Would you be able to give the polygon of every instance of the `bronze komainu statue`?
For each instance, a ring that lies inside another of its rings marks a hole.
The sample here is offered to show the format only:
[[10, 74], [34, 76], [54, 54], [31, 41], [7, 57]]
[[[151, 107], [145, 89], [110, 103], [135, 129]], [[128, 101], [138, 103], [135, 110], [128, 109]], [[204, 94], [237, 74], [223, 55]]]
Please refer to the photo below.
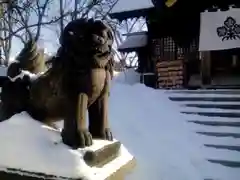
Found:
[[[4, 84], [1, 97], [2, 97], [1, 111], [5, 112], [0, 115], [0, 122], [19, 112], [26, 111], [35, 119], [47, 124], [51, 124], [56, 121], [64, 119], [64, 126], [61, 134], [64, 143], [74, 148], [88, 146], [92, 144], [92, 138], [111, 140], [113, 139], [108, 123], [108, 106], [109, 88], [113, 70], [112, 68], [113, 60], [112, 50], [113, 36], [110, 27], [101, 21], [90, 19], [79, 19], [71, 22], [66, 26], [60, 39], [61, 45], [56, 55], [50, 60], [51, 66], [44, 74], [33, 80], [25, 74], [22, 79], [18, 79], [13, 82], [9, 80]], [[11, 71], [19, 71], [11, 74], [20, 74], [23, 68], [16, 67]], [[87, 109], [89, 118], [88, 128], [87, 129], [86, 116]], [[16, 88], [19, 91], [16, 93]]]

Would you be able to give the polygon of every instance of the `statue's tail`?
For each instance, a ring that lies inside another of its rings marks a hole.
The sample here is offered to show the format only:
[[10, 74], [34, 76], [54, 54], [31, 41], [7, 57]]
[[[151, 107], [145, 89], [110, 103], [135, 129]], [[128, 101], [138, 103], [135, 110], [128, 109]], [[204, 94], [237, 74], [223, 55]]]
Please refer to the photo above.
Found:
[[38, 49], [36, 42], [34, 40], [30, 40], [30, 41], [26, 43], [24, 47], [17, 57], [16, 59], [20, 64], [22, 70], [25, 70], [30, 72], [34, 74], [37, 74], [45, 71], [46, 69], [44, 54], [44, 50], [42, 49]]

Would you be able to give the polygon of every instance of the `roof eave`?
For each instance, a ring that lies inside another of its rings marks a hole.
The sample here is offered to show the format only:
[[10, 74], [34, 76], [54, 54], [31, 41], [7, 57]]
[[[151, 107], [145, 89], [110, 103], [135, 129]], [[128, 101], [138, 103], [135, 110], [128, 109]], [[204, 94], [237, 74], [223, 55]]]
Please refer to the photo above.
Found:
[[121, 21], [131, 18], [146, 17], [148, 13], [149, 9], [150, 10], [154, 8], [145, 8], [147, 9], [143, 9], [128, 11], [120, 12], [110, 13], [109, 16], [113, 19], [119, 19], [117, 20]]
[[143, 34], [148, 35], [148, 31], [138, 31], [140, 32], [135, 32], [125, 33], [121, 35], [123, 36], [127, 36], [134, 35], [138, 35]]
[[136, 52], [140, 50], [145, 48], [146, 47], [148, 46], [143, 46], [142, 47], [138, 47], [126, 48], [122, 48], [117, 50], [120, 52], [127, 53]]

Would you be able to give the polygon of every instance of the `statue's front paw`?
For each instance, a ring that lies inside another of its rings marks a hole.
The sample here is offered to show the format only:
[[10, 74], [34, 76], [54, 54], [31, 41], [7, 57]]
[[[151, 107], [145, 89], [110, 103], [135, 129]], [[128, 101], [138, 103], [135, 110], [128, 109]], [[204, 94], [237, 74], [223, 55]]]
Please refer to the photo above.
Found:
[[62, 136], [63, 143], [69, 146], [74, 149], [83, 148], [87, 146], [91, 146], [93, 144], [92, 139], [92, 137], [90, 133], [86, 130], [71, 132], [73, 131], [65, 131], [64, 128], [61, 134]]
[[111, 131], [110, 128], [106, 128], [102, 129], [101, 130], [99, 129], [95, 130], [97, 129], [90, 129], [90, 131], [92, 135], [93, 139], [99, 139], [112, 141], [113, 140], [113, 136]]
[[82, 147], [91, 146], [93, 144], [92, 137], [91, 133], [89, 131], [85, 130], [80, 130], [82, 131], [78, 131], [79, 135], [79, 147], [84, 148]]
[[102, 139], [109, 140], [109, 141], [113, 141], [113, 136], [111, 131], [110, 128], [106, 128], [106, 130], [105, 128], [102, 135]]

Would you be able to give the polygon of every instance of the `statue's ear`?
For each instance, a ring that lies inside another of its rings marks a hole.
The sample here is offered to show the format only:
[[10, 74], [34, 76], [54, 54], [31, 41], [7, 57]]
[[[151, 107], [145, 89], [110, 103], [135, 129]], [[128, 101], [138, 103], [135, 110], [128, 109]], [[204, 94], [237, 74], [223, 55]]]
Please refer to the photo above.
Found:
[[93, 18], [90, 18], [88, 21], [88, 23], [93, 24], [95, 22]]
[[112, 40], [114, 39], [112, 30], [109, 28], [107, 34], [108, 34], [108, 38]]

